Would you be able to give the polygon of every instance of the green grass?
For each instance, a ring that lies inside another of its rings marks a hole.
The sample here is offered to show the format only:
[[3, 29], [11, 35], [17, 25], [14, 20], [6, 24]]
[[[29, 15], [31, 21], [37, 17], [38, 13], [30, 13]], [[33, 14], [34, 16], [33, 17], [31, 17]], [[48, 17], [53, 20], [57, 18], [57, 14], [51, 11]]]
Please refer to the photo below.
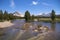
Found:
[[[51, 22], [51, 18], [39, 18], [39, 21], [47, 22]], [[56, 23], [57, 22], [60, 22], [60, 18], [55, 18]]]

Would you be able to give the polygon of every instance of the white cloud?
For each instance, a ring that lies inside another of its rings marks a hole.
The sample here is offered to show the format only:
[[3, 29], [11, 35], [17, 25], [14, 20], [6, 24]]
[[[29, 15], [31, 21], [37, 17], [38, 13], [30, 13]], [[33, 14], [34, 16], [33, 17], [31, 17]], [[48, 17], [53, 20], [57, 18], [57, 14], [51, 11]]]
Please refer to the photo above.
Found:
[[46, 6], [50, 6], [50, 4], [43, 2], [42, 4]]
[[37, 5], [39, 3], [35, 1], [32, 1], [33, 6], [34, 5]]
[[10, 7], [14, 8], [15, 4], [14, 0], [11, 0], [11, 2]]

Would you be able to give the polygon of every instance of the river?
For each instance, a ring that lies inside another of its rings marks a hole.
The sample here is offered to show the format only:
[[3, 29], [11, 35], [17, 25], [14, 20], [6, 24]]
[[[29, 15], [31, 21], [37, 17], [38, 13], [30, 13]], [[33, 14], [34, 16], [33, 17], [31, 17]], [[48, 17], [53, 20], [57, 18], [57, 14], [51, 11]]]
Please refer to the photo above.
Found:
[[[10, 27], [5, 28], [3, 29], [4, 33], [4, 35], [0, 36], [0, 40], [19, 40], [20, 36], [22, 36], [20, 40], [24, 40], [28, 38], [32, 37], [36, 34], [37, 34], [39, 33], [35, 33], [35, 34], [30, 31], [24, 32], [26, 31], [22, 30], [22, 28], [25, 23], [25, 21], [23, 20], [15, 20], [11, 22], [14, 24], [14, 25]], [[54, 28], [56, 32], [60, 32], [60, 23], [58, 22], [57, 22], [53, 25], [51, 23], [47, 22], [40, 22], [34, 21], [36, 22], [31, 22], [34, 26], [35, 27], [37, 25], [49, 26], [47, 27], [51, 28], [51, 26], [54, 26]], [[23, 39], [26, 35], [27, 37], [24, 39]], [[25, 34], [25, 35], [24, 36], [24, 34]], [[27, 34], [28, 34], [28, 35], [27, 36]], [[22, 39], [22, 37], [23, 37], [23, 38]]]

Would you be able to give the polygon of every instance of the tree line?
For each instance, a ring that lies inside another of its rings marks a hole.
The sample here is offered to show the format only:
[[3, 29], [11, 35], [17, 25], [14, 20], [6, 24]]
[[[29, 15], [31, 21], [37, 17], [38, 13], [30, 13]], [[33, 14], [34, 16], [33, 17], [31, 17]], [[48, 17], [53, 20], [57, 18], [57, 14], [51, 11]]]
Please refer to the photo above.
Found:
[[[2, 10], [0, 10], [0, 21], [3, 20], [10, 20], [19, 19], [23, 19], [21, 18], [23, 17], [14, 16], [13, 13], [9, 13], [6, 11], [4, 11], [4, 14]], [[27, 10], [25, 13], [25, 17], [24, 15], [23, 20], [24, 18], [26, 22], [29, 21], [34, 21], [34, 17], [35, 18], [39, 19], [40, 18], [33, 15], [31, 16], [29, 11]], [[55, 11], [53, 9], [51, 12], [51, 17], [50, 17], [52, 21], [54, 21], [56, 16], [55, 13]]]
[[[37, 18], [38, 22], [40, 17], [33, 16], [35, 15], [33, 15], [31, 16], [29, 11], [26, 11], [25, 13], [25, 17], [24, 15], [26, 21], [33, 21], [35, 17], [36, 18]], [[55, 11], [53, 9], [51, 12], [51, 16], [50, 17], [52, 21], [55, 21], [55, 16], [56, 18]]]
[[13, 13], [9, 13], [6, 11], [4, 11], [4, 14], [2, 10], [0, 10], [0, 21], [8, 20], [12, 20], [20, 18], [21, 17], [14, 16]]

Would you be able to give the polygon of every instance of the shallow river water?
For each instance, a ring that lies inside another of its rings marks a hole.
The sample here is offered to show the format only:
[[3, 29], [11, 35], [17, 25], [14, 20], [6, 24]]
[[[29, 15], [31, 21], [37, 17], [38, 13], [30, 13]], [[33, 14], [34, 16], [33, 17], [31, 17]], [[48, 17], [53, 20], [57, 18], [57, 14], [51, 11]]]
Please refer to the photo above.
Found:
[[[32, 37], [37, 36], [35, 35], [39, 33], [33, 32], [31, 31], [33, 30], [27, 30], [29, 31], [22, 30], [22, 28], [25, 23], [25, 21], [23, 20], [15, 20], [11, 22], [14, 24], [14, 25], [10, 27], [2, 29], [0, 30], [2, 30], [4, 35], [2, 35], [0, 36], [0, 40], [25, 40]], [[31, 22], [33, 26], [34, 24], [33, 28], [34, 27], [38, 25], [48, 26], [50, 29], [52, 25], [53, 27], [54, 25], [54, 29], [55, 31], [60, 33], [60, 23], [56, 22], [53, 26], [51, 23], [47, 22], [32, 22]], [[26, 36], [26, 37], [25, 38], [25, 36]]]

